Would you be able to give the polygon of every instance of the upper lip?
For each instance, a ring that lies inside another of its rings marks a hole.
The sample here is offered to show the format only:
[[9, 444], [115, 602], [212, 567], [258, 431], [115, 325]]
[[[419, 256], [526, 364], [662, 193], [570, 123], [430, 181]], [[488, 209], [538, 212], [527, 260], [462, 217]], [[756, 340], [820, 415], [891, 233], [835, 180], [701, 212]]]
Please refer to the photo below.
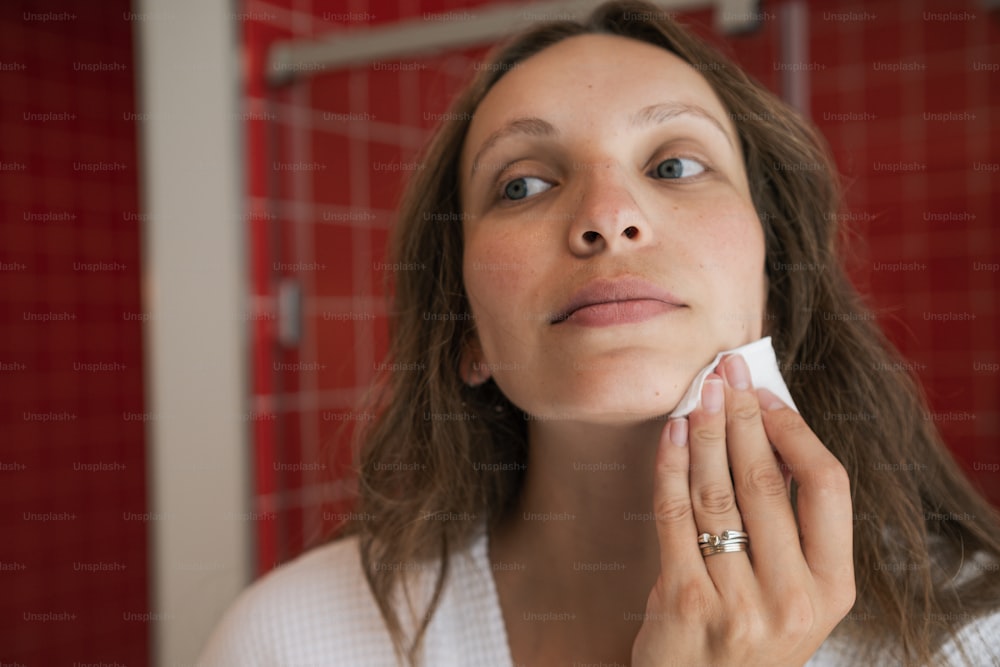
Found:
[[676, 296], [648, 281], [635, 277], [628, 276], [615, 279], [593, 279], [571, 295], [568, 301], [556, 312], [551, 320], [553, 324], [564, 321], [579, 309], [598, 304], [638, 300], [654, 300], [677, 306], [685, 305]]

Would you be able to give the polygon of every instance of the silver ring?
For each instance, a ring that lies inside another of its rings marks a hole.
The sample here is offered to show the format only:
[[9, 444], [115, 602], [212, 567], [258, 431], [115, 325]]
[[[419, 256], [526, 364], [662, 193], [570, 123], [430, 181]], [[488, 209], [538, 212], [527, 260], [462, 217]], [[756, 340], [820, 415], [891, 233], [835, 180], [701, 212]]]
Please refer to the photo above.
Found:
[[732, 543], [716, 546], [706, 545], [702, 547], [701, 552], [704, 558], [713, 555], [721, 553], [731, 553], [749, 550], [748, 549], [748, 544], [744, 542], [739, 543]]
[[719, 535], [715, 535], [707, 532], [701, 533], [698, 537], [698, 544], [704, 544], [719, 545], [719, 544], [743, 541], [748, 543], [748, 533], [741, 531], [726, 529]]
[[748, 550], [749, 538], [748, 533], [742, 531], [732, 530], [724, 530], [721, 534], [717, 535], [705, 532], [698, 535], [698, 542], [703, 556], [705, 557], [719, 553], [730, 553]]

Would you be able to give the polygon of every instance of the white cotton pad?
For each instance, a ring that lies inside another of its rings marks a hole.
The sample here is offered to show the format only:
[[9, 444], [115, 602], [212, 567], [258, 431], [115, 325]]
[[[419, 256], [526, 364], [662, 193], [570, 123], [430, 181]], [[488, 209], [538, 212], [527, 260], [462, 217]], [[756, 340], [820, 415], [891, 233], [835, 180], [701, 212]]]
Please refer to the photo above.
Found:
[[770, 336], [734, 349], [721, 352], [706, 366], [698, 373], [691, 385], [675, 409], [668, 417], [685, 417], [697, 407], [705, 379], [715, 368], [723, 356], [730, 354], [741, 354], [749, 368], [754, 389], [766, 388], [779, 398], [787, 405], [798, 412], [780, 372]]

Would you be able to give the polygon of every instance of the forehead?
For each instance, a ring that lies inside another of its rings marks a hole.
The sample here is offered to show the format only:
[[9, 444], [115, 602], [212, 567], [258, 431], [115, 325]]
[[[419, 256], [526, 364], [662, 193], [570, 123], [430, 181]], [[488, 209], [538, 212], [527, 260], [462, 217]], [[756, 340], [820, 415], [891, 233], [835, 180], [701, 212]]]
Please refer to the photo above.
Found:
[[734, 140], [735, 136], [728, 114], [709, 84], [700, 73], [673, 53], [651, 44], [616, 35], [582, 35], [569, 38], [545, 49], [511, 68], [491, 89], [480, 103], [472, 119], [462, 153], [462, 172], [466, 172], [477, 146], [492, 132], [512, 118], [533, 116], [545, 119], [569, 135], [580, 133], [589, 134], [623, 127], [632, 112], [651, 104], [676, 103], [699, 106], [715, 116]]

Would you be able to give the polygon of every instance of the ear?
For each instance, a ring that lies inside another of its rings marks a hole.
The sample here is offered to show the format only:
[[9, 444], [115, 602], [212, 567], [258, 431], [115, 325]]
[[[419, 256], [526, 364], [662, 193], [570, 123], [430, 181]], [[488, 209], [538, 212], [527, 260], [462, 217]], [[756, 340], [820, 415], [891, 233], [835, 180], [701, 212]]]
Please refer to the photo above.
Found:
[[484, 360], [481, 346], [477, 335], [472, 333], [464, 347], [460, 364], [460, 375], [464, 383], [472, 388], [484, 383], [492, 376]]

